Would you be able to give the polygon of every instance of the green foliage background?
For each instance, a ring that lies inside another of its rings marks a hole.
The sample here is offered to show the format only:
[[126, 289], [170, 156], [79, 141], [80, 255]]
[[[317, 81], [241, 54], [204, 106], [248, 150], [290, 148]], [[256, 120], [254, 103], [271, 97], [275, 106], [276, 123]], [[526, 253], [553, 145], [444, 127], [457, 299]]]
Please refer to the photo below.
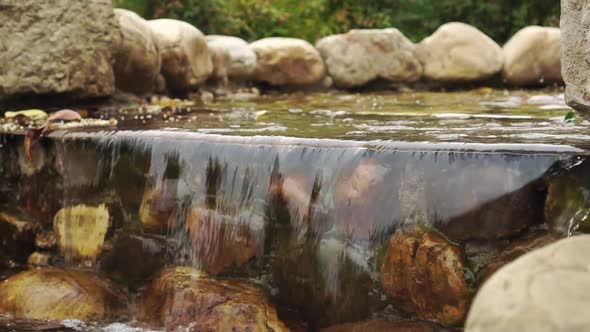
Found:
[[271, 36], [285, 36], [303, 38], [313, 43], [317, 39], [327, 35], [344, 32], [354, 28], [373, 28], [396, 27], [412, 40], [416, 42], [429, 35], [442, 24], [452, 21], [461, 21], [475, 26], [500, 43], [504, 43], [517, 31], [527, 25], [538, 25], [555, 26], [559, 24], [560, 0], [365, 0], [309, 0], [305, 1], [287, 0], [114, 0], [116, 6], [133, 10], [147, 19], [165, 17], [180, 19], [191, 23], [207, 34], [222, 34], [238, 36], [250, 41]]

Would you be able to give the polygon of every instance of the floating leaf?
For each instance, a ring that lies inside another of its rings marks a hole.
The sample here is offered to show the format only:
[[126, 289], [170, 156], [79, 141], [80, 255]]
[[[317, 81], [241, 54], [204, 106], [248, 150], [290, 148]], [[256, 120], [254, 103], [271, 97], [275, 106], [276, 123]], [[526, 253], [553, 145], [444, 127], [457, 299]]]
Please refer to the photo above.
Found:
[[48, 117], [47, 113], [42, 110], [38, 109], [31, 109], [29, 110], [24, 110], [13, 112], [5, 112], [5, 117], [8, 118], [13, 118], [17, 116], [22, 115], [27, 117], [34, 121], [39, 121], [46, 120]]
[[564, 120], [564, 121], [569, 123], [574, 122], [576, 118], [576, 114], [575, 111], [571, 110], [565, 115]]

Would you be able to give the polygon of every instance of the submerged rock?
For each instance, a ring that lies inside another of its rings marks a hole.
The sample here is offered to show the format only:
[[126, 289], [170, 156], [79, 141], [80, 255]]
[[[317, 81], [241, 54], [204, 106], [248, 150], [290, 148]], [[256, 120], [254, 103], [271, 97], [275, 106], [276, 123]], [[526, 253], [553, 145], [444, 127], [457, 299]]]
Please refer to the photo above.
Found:
[[253, 284], [236, 280], [216, 280], [202, 273], [187, 267], [176, 267], [163, 270], [159, 276], [155, 278], [145, 291], [143, 298], [144, 319], [151, 324], [171, 330], [185, 328], [189, 331], [244, 331], [266, 331], [270, 332], [289, 331], [279, 319], [276, 310], [262, 290]]
[[383, 288], [396, 304], [400, 305], [405, 311], [416, 314], [419, 318], [436, 321], [448, 325], [457, 325], [462, 323], [467, 313], [471, 293], [465, 277], [465, 264], [464, 255], [460, 248], [451, 244], [441, 236], [437, 234], [418, 229], [413, 231], [398, 231], [389, 240], [380, 270]]
[[145, 231], [149, 233], [162, 234], [166, 234], [170, 226], [169, 224], [170, 218], [178, 204], [177, 190], [178, 182], [177, 180], [164, 180], [152, 187], [145, 190], [142, 199], [139, 211], [139, 217]]
[[115, 13], [119, 23], [120, 31], [122, 37], [119, 44], [115, 45], [115, 61], [114, 65], [115, 81], [117, 88], [123, 91], [138, 94], [144, 94], [152, 92], [155, 86], [156, 81], [160, 72], [161, 63], [160, 54], [152, 30], [146, 21], [134, 12], [128, 10], [116, 8]]
[[381, 30], [377, 29], [367, 30], [352, 30], [345, 34], [332, 35], [321, 39], [315, 44], [325, 61], [328, 73], [333, 80], [335, 85], [341, 87], [351, 87], [360, 86], [379, 78], [395, 82], [413, 82], [420, 79], [422, 72], [422, 66], [416, 58], [415, 45], [410, 41], [397, 29], [391, 28]]
[[54, 221], [54, 230], [60, 252], [64, 255], [67, 260], [90, 262], [95, 262], [101, 253], [107, 231], [110, 225], [110, 217], [106, 206], [104, 204], [96, 207], [81, 205], [74, 206], [61, 209], [55, 216]]
[[0, 313], [16, 318], [54, 320], [59, 321], [67, 319], [78, 319], [83, 321], [102, 322], [110, 322], [126, 318], [127, 314], [127, 307], [126, 298], [123, 292], [91, 272], [86, 272], [53, 268], [46, 268], [26, 271], [15, 275], [0, 283]]
[[451, 329], [438, 326], [426, 322], [414, 321], [398, 321], [376, 320], [369, 320], [367, 321], [344, 324], [332, 326], [321, 330], [321, 332], [436, 332], [451, 331]]
[[229, 65], [227, 73], [231, 79], [251, 79], [256, 69], [257, 59], [254, 51], [246, 41], [237, 37], [217, 35], [207, 35], [206, 39], [209, 47], [213, 49], [225, 49], [229, 55]]
[[505, 82], [511, 85], [523, 86], [538, 85], [562, 82], [560, 57], [561, 37], [560, 28], [533, 26], [528, 26], [516, 33], [503, 47], [504, 56], [505, 60], [502, 75]]
[[588, 20], [588, 13], [590, 10], [590, 3], [585, 0], [563, 0], [561, 3], [561, 19], [560, 26], [562, 35], [561, 54], [562, 72], [564, 81], [566, 85], [566, 92], [565, 94], [568, 105], [579, 111], [584, 115], [590, 114], [590, 85], [588, 84], [590, 77], [590, 63], [588, 60], [590, 56], [590, 43], [588, 32], [590, 29], [590, 20]]
[[6, 255], [20, 262], [25, 262], [29, 254], [33, 253], [34, 247], [35, 235], [39, 228], [35, 223], [4, 212], [0, 212], [0, 255]]
[[194, 246], [196, 262], [207, 272], [214, 275], [240, 268], [262, 251], [264, 239], [264, 219], [246, 212], [218, 211], [203, 208], [192, 208], [186, 221], [186, 226]]
[[320, 82], [325, 77], [325, 68], [323, 60], [318, 51], [310, 44], [306, 41], [300, 39], [272, 37], [262, 39], [249, 44], [255, 52], [257, 57], [257, 66], [255, 76], [255, 80], [269, 83], [274, 86], [295, 85], [307, 85]]
[[185, 93], [195, 88], [201, 83], [205, 82], [212, 72], [213, 68], [211, 57], [204, 35], [200, 30], [186, 22], [170, 19], [157, 19], [148, 21], [150, 27], [154, 33], [156, 44], [160, 52], [161, 60], [161, 72], [166, 81], [166, 86], [172, 93]]
[[0, 38], [3, 42], [0, 46], [0, 97], [28, 94], [69, 94], [77, 98], [109, 96], [114, 93], [114, 85], [112, 45], [118, 40], [117, 26], [110, 0], [83, 1], [74, 2], [68, 1], [50, 1], [21, 0], [2, 3], [0, 14]]
[[533, 331], [537, 332], [550, 331], [585, 331], [590, 329], [590, 308], [588, 304], [590, 297], [584, 290], [590, 288], [590, 257], [584, 253], [590, 252], [590, 235], [581, 235], [566, 239], [528, 253], [502, 268], [491, 277], [478, 292], [472, 305], [466, 324], [466, 331], [471, 332], [484, 331], [488, 332], [501, 331]]
[[545, 232], [537, 232], [525, 238], [515, 240], [502, 249], [499, 255], [489, 262], [484, 268], [477, 272], [477, 284], [481, 285], [491, 276], [503, 266], [513, 261], [519, 257], [535, 249], [540, 248], [558, 240], [558, 238]]
[[51, 263], [51, 255], [47, 253], [39, 252], [35, 252], [31, 254], [27, 260], [28, 265], [32, 267], [45, 267], [50, 265]]
[[503, 64], [503, 55], [501, 47], [486, 35], [474, 27], [463, 23], [453, 22], [442, 25], [430, 36], [424, 39], [418, 46], [416, 52], [419, 59], [423, 66], [425, 78], [436, 81], [451, 82], [475, 82], [484, 80], [500, 72]]

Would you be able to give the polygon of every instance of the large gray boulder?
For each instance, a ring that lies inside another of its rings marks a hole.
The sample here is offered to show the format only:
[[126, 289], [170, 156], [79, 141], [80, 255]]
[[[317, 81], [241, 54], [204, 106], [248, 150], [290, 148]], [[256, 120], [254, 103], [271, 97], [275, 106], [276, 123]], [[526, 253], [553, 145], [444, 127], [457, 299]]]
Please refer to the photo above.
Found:
[[547, 84], [548, 83], [558, 83], [562, 82], [560, 57], [561, 35], [560, 29], [552, 27], [530, 26], [522, 29], [515, 34], [503, 47], [505, 61], [502, 73], [504, 81], [511, 85], [522, 86]]
[[329, 74], [336, 86], [345, 87], [351, 87], [360, 86], [379, 78], [396, 82], [413, 82], [420, 79], [422, 72], [422, 67], [415, 54], [415, 45], [410, 41], [397, 29], [391, 28], [381, 30], [377, 29], [357, 30], [352, 30], [345, 34], [332, 35], [319, 40], [316, 45], [325, 62]]
[[475, 82], [484, 80], [500, 72], [503, 64], [503, 55], [501, 47], [485, 34], [474, 27], [460, 22], [451, 22], [441, 26], [431, 35], [418, 44], [417, 54], [423, 66], [425, 78], [436, 81], [449, 82]]
[[213, 35], [208, 35], [206, 38], [209, 48], [221, 54], [225, 51], [229, 57], [229, 66], [227, 69], [227, 73], [231, 78], [240, 79], [248, 79], [252, 77], [256, 69], [257, 60], [255, 52], [245, 40], [233, 36]]
[[143, 94], [151, 92], [155, 85], [160, 71], [161, 63], [159, 51], [152, 31], [146, 20], [145, 20], [132, 11], [116, 8], [115, 13], [120, 26], [121, 39], [114, 49], [115, 57], [115, 62], [114, 66], [116, 87], [123, 91], [139, 94]]
[[590, 33], [590, 1], [586, 0], [561, 0], [561, 22], [560, 24], [562, 36], [561, 55], [562, 73], [564, 81], [566, 85], [566, 101], [571, 107], [584, 112], [590, 112], [590, 47], [588, 36]]
[[116, 21], [111, 0], [92, 0], [82, 1], [60, 0], [48, 1], [30, 0], [0, 1], [0, 98], [32, 94], [69, 94], [79, 98], [108, 96], [114, 93], [115, 87], [114, 79], [112, 46], [118, 37]]
[[172, 19], [157, 19], [148, 21], [148, 23], [154, 33], [156, 44], [160, 52], [161, 60], [161, 73], [165, 79], [167, 88], [174, 93], [185, 93], [197, 88], [199, 84], [205, 82], [209, 77], [213, 71], [213, 67], [212, 58], [206, 42], [205, 37], [200, 30], [188, 23]]
[[590, 250], [590, 235], [581, 235], [559, 241], [528, 253], [502, 268], [491, 277], [478, 292], [470, 310], [466, 324], [466, 332], [519, 331], [523, 332], [578, 331], [590, 331], [590, 295], [586, 291], [590, 286], [590, 258], [587, 254]]
[[268, 83], [275, 86], [283, 86], [308, 85], [320, 82], [325, 77], [325, 66], [322, 58], [317, 49], [306, 41], [301, 39], [291, 38], [271, 37], [258, 40], [250, 44], [257, 57], [257, 66], [255, 74], [255, 80]]

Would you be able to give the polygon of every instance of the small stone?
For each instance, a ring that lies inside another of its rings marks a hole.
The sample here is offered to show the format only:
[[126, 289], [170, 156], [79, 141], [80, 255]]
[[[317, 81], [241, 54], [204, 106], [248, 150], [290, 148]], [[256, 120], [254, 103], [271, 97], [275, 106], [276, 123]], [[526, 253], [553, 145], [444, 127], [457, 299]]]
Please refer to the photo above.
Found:
[[61, 209], [55, 216], [54, 221], [54, 230], [60, 252], [64, 255], [67, 261], [74, 261], [95, 262], [102, 251], [102, 249], [107, 231], [110, 225], [110, 217], [106, 206], [103, 204], [96, 207], [81, 205], [74, 206]]
[[54, 233], [50, 231], [48, 232], [42, 232], [37, 234], [35, 240], [35, 246], [39, 249], [49, 250], [54, 248], [56, 246], [57, 240]]
[[27, 261], [28, 265], [32, 267], [45, 267], [50, 265], [51, 259], [51, 255], [47, 253], [37, 252], [33, 252], [29, 257]]

